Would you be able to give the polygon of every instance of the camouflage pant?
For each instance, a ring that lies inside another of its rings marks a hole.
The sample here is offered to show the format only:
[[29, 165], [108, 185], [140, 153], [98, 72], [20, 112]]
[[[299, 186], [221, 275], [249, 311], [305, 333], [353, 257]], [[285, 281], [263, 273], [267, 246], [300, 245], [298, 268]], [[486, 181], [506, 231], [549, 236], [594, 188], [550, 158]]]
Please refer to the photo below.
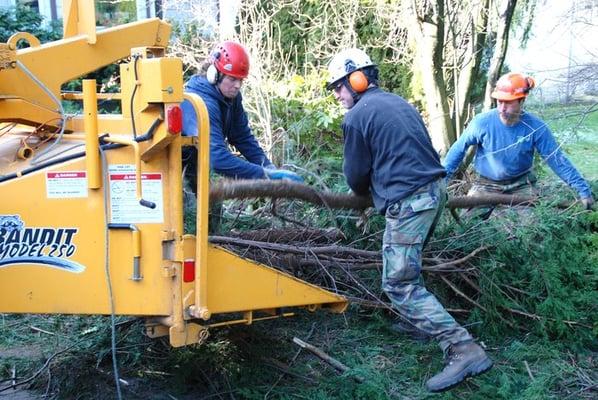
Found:
[[[531, 171], [516, 179], [504, 181], [493, 181], [481, 176], [476, 178], [467, 194], [468, 196], [472, 196], [486, 194], [507, 194], [527, 196], [534, 196], [538, 194], [535, 185], [537, 180], [535, 175]], [[479, 208], [467, 210], [463, 216], [475, 217], [479, 217], [483, 219], [487, 219], [497, 207], [479, 207]], [[523, 206], [511, 207], [522, 216], [526, 216], [526, 212], [529, 212], [528, 207]], [[497, 216], [501, 217], [500, 212]]]
[[532, 172], [530, 172], [518, 178], [512, 180], [502, 181], [493, 181], [483, 177], [479, 176], [474, 182], [467, 195], [494, 193], [503, 194], [514, 194], [532, 196], [536, 194], [535, 184], [537, 180], [535, 176]]
[[446, 200], [446, 183], [442, 178], [424, 186], [410, 196], [389, 207], [386, 212], [386, 227], [383, 240], [383, 264], [382, 287], [396, 309], [404, 319], [417, 328], [438, 340], [444, 352], [452, 344], [473, 340], [468, 331], [459, 325], [436, 298], [425, 288], [421, 274], [422, 262], [422, 251], [438, 220]]

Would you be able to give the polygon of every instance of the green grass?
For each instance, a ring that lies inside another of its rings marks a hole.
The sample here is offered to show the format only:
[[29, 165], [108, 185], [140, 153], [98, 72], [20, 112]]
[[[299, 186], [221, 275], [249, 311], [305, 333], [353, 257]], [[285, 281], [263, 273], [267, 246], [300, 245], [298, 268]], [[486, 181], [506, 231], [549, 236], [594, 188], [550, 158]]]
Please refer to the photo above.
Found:
[[[137, 332], [129, 333], [131, 344], [119, 343], [120, 376], [129, 384], [123, 387], [124, 398], [189, 399], [210, 395], [217, 399], [219, 393], [226, 398], [261, 399], [268, 393], [271, 399], [481, 399], [562, 399], [565, 393], [572, 394], [580, 390], [580, 375], [596, 382], [598, 365], [592, 353], [575, 351], [557, 342], [549, 342], [527, 335], [485, 341], [496, 366], [491, 371], [444, 394], [430, 395], [423, 386], [426, 379], [442, 367], [440, 349], [433, 343], [419, 343], [388, 329], [389, 316], [381, 312], [366, 313], [354, 307], [344, 316], [303, 313], [291, 320], [266, 322], [251, 326], [214, 330], [211, 339], [202, 346], [171, 349], [161, 340], [148, 341]], [[107, 341], [91, 337], [53, 363], [51, 383], [58, 398], [104, 398], [114, 396]], [[294, 335], [314, 344], [351, 368], [350, 373], [340, 374], [310, 353], [303, 351], [293, 360], [299, 348], [291, 342]], [[14, 358], [3, 359], [1, 365], [2, 377], [6, 377], [10, 367], [17, 365], [17, 371], [33, 371], [40, 367], [45, 357], [24, 362]], [[42, 335], [35, 342], [51, 351], [64, 347]], [[274, 366], [272, 359], [287, 364], [292, 374], [281, 377], [281, 371]], [[34, 387], [44, 390], [49, 377], [42, 375]], [[571, 397], [576, 399], [588, 398], [592, 391]], [[103, 332], [108, 323], [95, 320]], [[60, 332], [67, 337], [66, 343], [73, 343], [69, 332]], [[363, 377], [364, 383], [358, 383], [353, 376]]]
[[589, 180], [594, 180], [598, 179], [598, 163], [596, 160], [598, 152], [598, 107], [594, 104], [581, 104], [566, 107], [557, 105], [542, 107], [538, 105], [531, 106], [529, 110], [537, 115], [547, 123], [564, 149], [569, 158], [583, 175]]

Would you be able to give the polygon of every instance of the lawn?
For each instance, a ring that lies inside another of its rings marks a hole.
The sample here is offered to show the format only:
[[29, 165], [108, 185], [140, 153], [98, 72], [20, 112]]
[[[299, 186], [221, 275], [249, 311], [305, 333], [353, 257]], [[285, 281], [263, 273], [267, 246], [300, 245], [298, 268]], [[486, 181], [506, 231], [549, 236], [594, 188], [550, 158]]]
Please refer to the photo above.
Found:
[[594, 180], [598, 179], [598, 104], [582, 104], [566, 107], [558, 106], [540, 107], [537, 105], [531, 107], [530, 110], [542, 118], [548, 124], [558, 140], [563, 146], [570, 159], [583, 175], [589, 180]]

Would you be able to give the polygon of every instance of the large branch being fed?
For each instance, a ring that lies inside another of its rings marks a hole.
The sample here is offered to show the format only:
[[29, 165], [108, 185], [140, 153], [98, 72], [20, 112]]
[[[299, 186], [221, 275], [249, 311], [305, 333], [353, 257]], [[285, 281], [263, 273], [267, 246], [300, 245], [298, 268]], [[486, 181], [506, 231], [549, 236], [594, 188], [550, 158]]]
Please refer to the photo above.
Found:
[[[337, 193], [327, 191], [321, 192], [310, 186], [300, 183], [283, 180], [221, 180], [210, 187], [210, 200], [214, 201], [230, 199], [273, 198], [300, 199], [314, 204], [336, 209], [351, 209], [362, 210], [374, 206], [371, 197]], [[508, 205], [508, 206], [521, 205], [533, 206], [538, 201], [536, 197], [504, 194], [487, 194], [483, 195], [454, 197], [448, 200], [446, 208], [467, 208], [485, 206]], [[556, 205], [560, 208], [567, 208], [572, 204], [563, 202]]]
[[276, 198], [300, 199], [317, 205], [321, 205], [337, 209], [347, 208], [348, 209], [364, 209], [372, 206], [372, 202], [370, 197], [357, 196], [350, 194], [344, 194], [329, 192], [320, 192], [308, 185], [286, 180], [221, 180], [210, 187], [210, 200], [240, 199], [255, 198]]

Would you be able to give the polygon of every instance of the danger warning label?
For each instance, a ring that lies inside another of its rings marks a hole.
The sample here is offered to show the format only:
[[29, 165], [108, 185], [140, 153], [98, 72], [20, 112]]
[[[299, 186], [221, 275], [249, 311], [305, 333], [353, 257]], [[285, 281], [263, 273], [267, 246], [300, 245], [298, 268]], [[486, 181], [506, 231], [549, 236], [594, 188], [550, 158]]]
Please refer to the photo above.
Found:
[[141, 179], [142, 193], [143, 199], [155, 203], [156, 207], [153, 209], [140, 205], [137, 195], [137, 183], [134, 165], [111, 165], [109, 169], [111, 223], [163, 223], [163, 186], [161, 173], [141, 173]]
[[47, 198], [82, 198], [88, 196], [88, 186], [86, 172], [84, 171], [68, 171], [64, 172], [46, 172], [46, 180]]

